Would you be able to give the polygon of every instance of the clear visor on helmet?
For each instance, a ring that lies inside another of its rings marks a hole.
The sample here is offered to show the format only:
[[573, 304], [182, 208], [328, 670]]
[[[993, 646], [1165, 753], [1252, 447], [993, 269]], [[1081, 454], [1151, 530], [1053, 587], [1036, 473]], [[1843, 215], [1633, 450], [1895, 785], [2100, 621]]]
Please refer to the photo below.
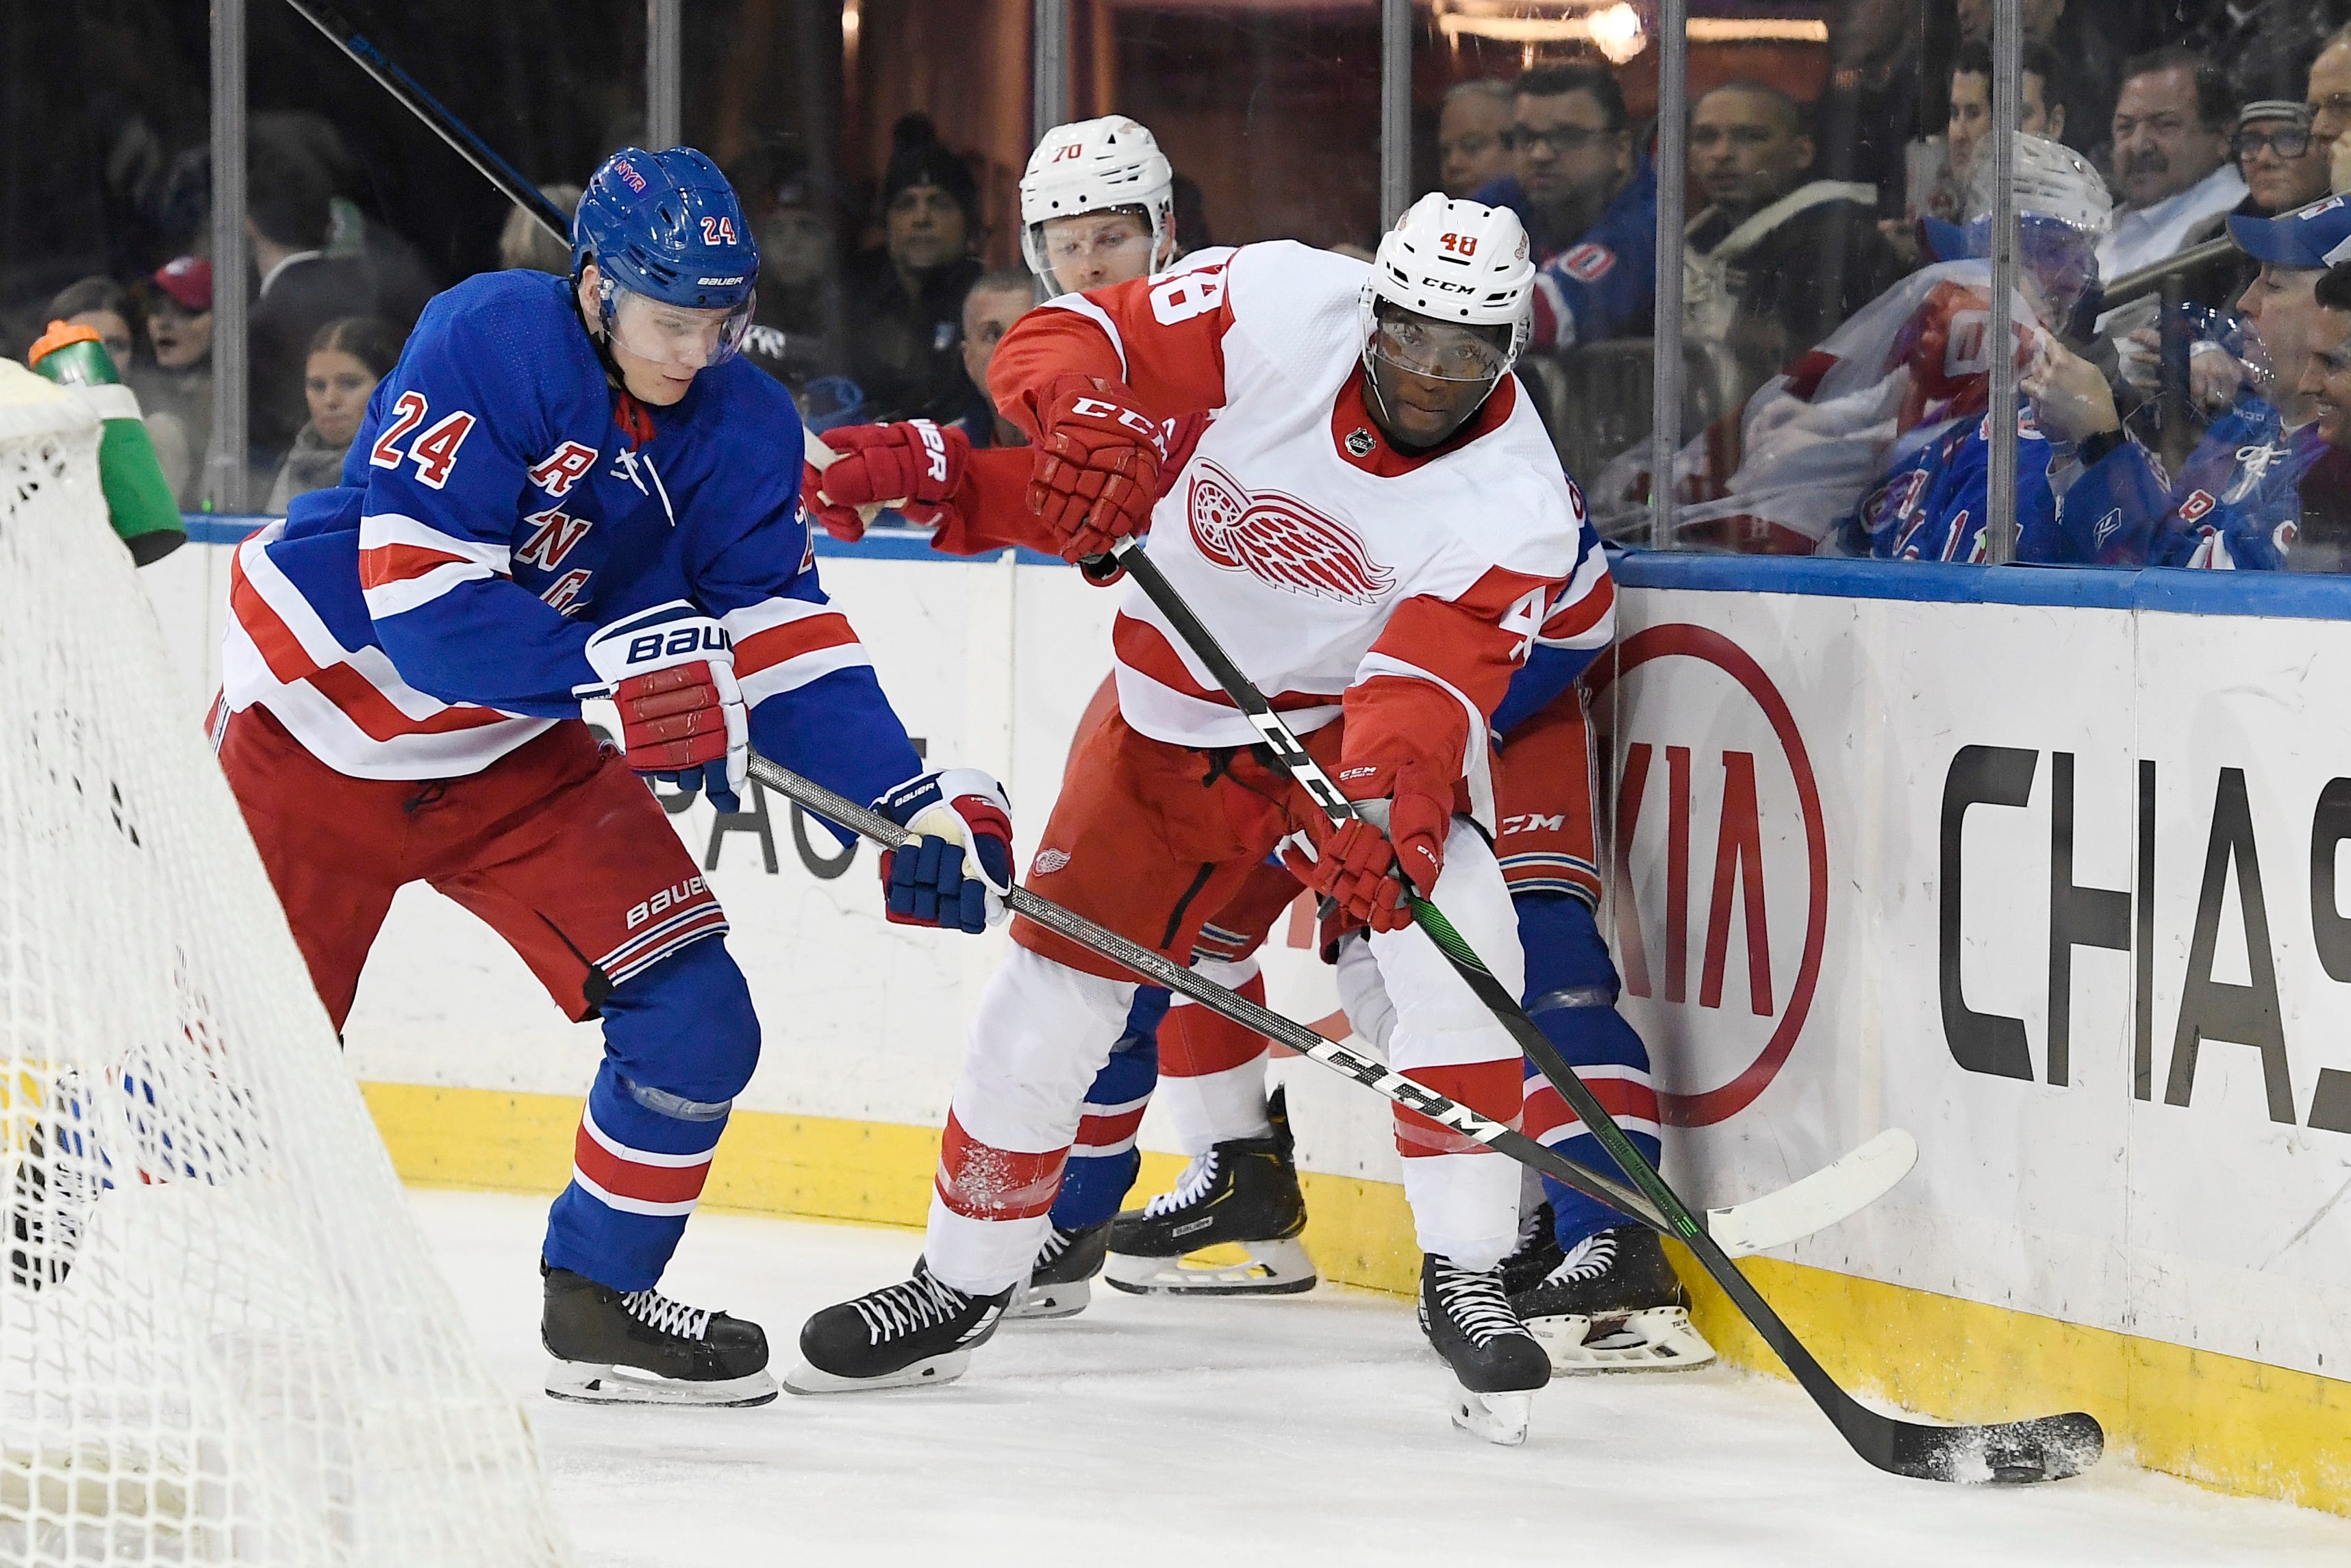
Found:
[[613, 285], [606, 280], [606, 318], [613, 344], [638, 358], [674, 370], [699, 371], [719, 364], [738, 352], [751, 321], [755, 300], [748, 298], [733, 308], [704, 308], [670, 304]]
[[1508, 345], [1497, 342], [1498, 329], [1437, 321], [1384, 305], [1376, 312], [1369, 350], [1371, 356], [1405, 373], [1431, 380], [1473, 383], [1491, 383], [1508, 369]]
[[1048, 286], [1063, 290], [1095, 286], [1095, 281], [1123, 281], [1144, 276], [1153, 270], [1155, 236], [1149, 214], [1140, 207], [1122, 207], [1041, 221], [1030, 227], [1030, 253], [1048, 274]]

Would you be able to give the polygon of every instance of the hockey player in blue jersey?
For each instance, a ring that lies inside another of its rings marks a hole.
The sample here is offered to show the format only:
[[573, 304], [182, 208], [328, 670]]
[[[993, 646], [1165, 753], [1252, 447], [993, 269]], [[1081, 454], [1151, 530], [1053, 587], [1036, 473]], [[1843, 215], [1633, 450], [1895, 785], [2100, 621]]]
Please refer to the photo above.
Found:
[[[2020, 290], [2028, 314], [2018, 321], [2022, 350], [2015, 418], [2017, 559], [2034, 563], [2143, 565], [2156, 525], [2168, 507], [2161, 467], [2124, 429], [2110, 388], [2097, 368], [2057, 341], [2055, 331], [2097, 284], [2095, 245], [2111, 225], [2111, 199], [2098, 177], [2076, 153], [2042, 139], [2019, 134], [2016, 141]], [[1985, 559], [1992, 411], [1910, 431], [1896, 444], [1885, 471], [1837, 532], [1881, 559], [1969, 562]], [[1990, 219], [1980, 219], [1964, 231], [1928, 219], [1938, 256], [1990, 254]]]
[[[716, 899], [639, 775], [665, 778], [735, 808], [750, 745], [924, 834], [883, 870], [891, 920], [981, 931], [998, 912], [1011, 867], [1008, 809], [997, 783], [974, 770], [925, 771], [846, 621], [826, 602], [799, 502], [802, 432], [789, 393], [736, 353], [752, 310], [758, 253], [735, 193], [701, 152], [626, 150], [597, 170], [578, 209], [570, 278], [521, 271], [476, 276], [435, 298], [373, 398], [337, 489], [311, 494], [236, 552], [215, 745], [331, 1019], [341, 1027], [370, 946], [398, 886], [424, 880], [498, 930], [570, 1018], [601, 1019], [606, 1051], [578, 1129], [572, 1181], [553, 1205], [541, 1259], [550, 1395], [598, 1402], [759, 1404], [776, 1396], [757, 1324], [674, 1301], [655, 1289], [700, 1193], [732, 1103], [756, 1065], [760, 1030]], [[581, 717], [583, 699], [611, 699], [625, 750], [601, 748]]]
[[2232, 239], [2261, 269], [2232, 304], [2241, 324], [2198, 361], [2226, 367], [2244, 378], [2230, 405], [2217, 417], [2184, 464], [2171, 488], [2170, 506], [2150, 552], [2151, 563], [2207, 569], [2288, 570], [2302, 516], [2300, 480], [2327, 448], [2301, 383], [2316, 315], [2315, 286], [2335, 256], [2351, 254], [2351, 202], [2332, 195], [2273, 218], [2233, 214], [2228, 221]]

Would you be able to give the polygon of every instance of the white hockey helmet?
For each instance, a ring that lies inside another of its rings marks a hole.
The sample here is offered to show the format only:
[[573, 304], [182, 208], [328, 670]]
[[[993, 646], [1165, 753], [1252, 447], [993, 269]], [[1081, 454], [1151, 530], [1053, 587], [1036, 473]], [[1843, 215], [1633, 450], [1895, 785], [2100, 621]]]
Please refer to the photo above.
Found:
[[1025, 261], [1052, 292], [1062, 292], [1054, 277], [1042, 242], [1042, 227], [1049, 220], [1111, 211], [1132, 210], [1144, 218], [1150, 232], [1154, 271], [1172, 261], [1175, 228], [1173, 170], [1147, 127], [1126, 116], [1110, 116], [1057, 126], [1047, 132], [1030, 156], [1019, 183], [1022, 252]]
[[1508, 344], [1472, 374], [1452, 374], [1428, 367], [1414, 367], [1444, 379], [1499, 381], [1515, 363], [1530, 334], [1535, 271], [1527, 234], [1514, 212], [1432, 193], [1420, 198], [1380, 241], [1372, 272], [1358, 298], [1365, 359], [1372, 357], [1378, 329], [1377, 307], [1384, 302], [1439, 324], [1509, 328]]

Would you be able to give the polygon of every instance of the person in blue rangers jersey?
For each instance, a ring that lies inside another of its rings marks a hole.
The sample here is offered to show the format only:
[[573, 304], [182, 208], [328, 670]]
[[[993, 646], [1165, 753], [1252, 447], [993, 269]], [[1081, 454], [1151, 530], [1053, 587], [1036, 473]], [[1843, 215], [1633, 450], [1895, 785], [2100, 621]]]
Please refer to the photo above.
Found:
[[[2096, 243], [2111, 223], [2111, 196], [2080, 155], [2040, 138], [2016, 136], [2020, 288], [2026, 309], [2018, 321], [2024, 356], [2015, 412], [2017, 559], [2042, 563], [2140, 565], [2158, 522], [2168, 507], [2166, 479], [2155, 458], [2125, 432], [2105, 377], [2038, 323], [2065, 323], [2097, 283]], [[1835, 531], [1841, 543], [1886, 559], [1974, 562], [1985, 559], [1991, 415], [1988, 413], [1914, 429], [1896, 444], [1880, 477]], [[1961, 229], [1932, 219], [1923, 221], [1939, 257], [1989, 255], [1991, 228], [1988, 217]]]
[[2314, 420], [2315, 411], [2301, 386], [2319, 310], [2314, 289], [2335, 256], [2351, 254], [2351, 202], [2330, 196], [2271, 219], [2241, 214], [2228, 218], [2231, 238], [2260, 269], [2232, 303], [2241, 320], [2241, 342], [2199, 340], [2193, 364], [2200, 379], [2241, 378], [2231, 401], [2182, 465], [2150, 554], [2152, 563], [2216, 569], [2286, 570], [2302, 527], [2301, 480], [2328, 448]]
[[[701, 152], [623, 150], [596, 171], [577, 212], [571, 278], [519, 271], [475, 277], [435, 298], [371, 402], [338, 488], [311, 494], [237, 550], [214, 743], [332, 1022], [343, 1026], [367, 953], [398, 886], [424, 880], [496, 928], [573, 1019], [601, 1019], [606, 1049], [576, 1137], [573, 1180], [553, 1205], [541, 1259], [549, 1395], [601, 1402], [759, 1404], [777, 1395], [758, 1325], [672, 1301], [655, 1289], [699, 1195], [731, 1104], [757, 1063], [759, 1030], [716, 897], [639, 775], [662, 777], [737, 810], [750, 745], [924, 835], [883, 867], [891, 920], [979, 931], [998, 915], [1010, 872], [1009, 816], [999, 786], [976, 770], [925, 771], [846, 621], [826, 602], [799, 498], [802, 431], [789, 392], [736, 353], [752, 308], [758, 253], [734, 192]], [[612, 702], [624, 749], [601, 748], [581, 711], [591, 697]]]

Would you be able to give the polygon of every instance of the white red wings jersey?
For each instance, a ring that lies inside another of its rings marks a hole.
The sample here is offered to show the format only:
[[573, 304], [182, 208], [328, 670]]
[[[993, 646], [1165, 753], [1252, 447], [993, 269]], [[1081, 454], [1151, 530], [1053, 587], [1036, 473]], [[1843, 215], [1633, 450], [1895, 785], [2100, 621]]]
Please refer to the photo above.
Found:
[[[1153, 512], [1148, 554], [1293, 728], [1304, 733], [1347, 716], [1349, 758], [1414, 755], [1466, 781], [1471, 810], [1490, 817], [1487, 723], [1539, 633], [1567, 642], [1605, 636], [1611, 594], [1601, 553], [1540, 419], [1506, 377], [1468, 426], [1434, 452], [1413, 457], [1392, 448], [1364, 409], [1358, 303], [1367, 265], [1286, 241], [1196, 257], [1155, 277], [1052, 301], [1014, 324], [990, 367], [990, 390], [1006, 414], [1036, 436], [1053, 378], [1075, 371], [1124, 382], [1155, 419], [1218, 410]], [[1257, 735], [1138, 587], [1129, 587], [1114, 627], [1117, 691], [1125, 720], [1154, 739], [1200, 748], [1253, 744]]]

